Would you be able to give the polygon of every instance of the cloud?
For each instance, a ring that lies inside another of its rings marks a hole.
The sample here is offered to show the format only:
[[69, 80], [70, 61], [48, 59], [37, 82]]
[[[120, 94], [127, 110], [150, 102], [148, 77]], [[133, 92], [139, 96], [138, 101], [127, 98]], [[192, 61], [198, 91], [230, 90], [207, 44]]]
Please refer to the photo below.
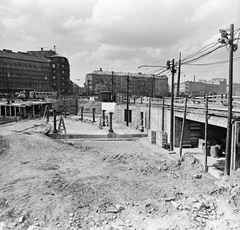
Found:
[[[240, 16], [240, 0], [234, 0], [140, 0], [36, 0], [1, 0], [0, 11], [0, 40], [1, 48], [26, 51], [39, 49], [39, 47], [50, 47], [57, 46], [57, 52], [69, 58], [72, 78], [84, 78], [86, 73], [100, 67], [107, 69], [122, 71], [138, 71], [137, 66], [153, 62], [163, 65], [167, 59], [178, 58], [179, 52], [186, 56], [210, 43], [217, 41], [219, 34], [219, 29], [229, 28], [231, 23], [235, 23], [235, 28], [239, 28]], [[218, 52], [227, 52], [213, 57], [214, 60], [225, 58], [228, 50], [222, 50]]]

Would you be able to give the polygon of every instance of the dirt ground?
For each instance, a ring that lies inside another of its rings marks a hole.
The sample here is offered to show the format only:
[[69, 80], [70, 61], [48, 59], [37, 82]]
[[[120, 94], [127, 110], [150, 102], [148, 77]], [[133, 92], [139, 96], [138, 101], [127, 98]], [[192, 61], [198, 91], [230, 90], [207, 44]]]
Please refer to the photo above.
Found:
[[166, 153], [149, 148], [141, 139], [134, 141], [109, 141], [53, 140], [43, 134], [44, 127], [39, 125], [32, 128], [8, 133], [5, 129], [0, 139], [0, 229], [26, 229], [30, 230], [47, 229], [57, 229], [112, 230], [123, 229], [146, 230], [191, 230], [200, 229], [215, 230], [240, 229], [240, 171], [234, 172], [231, 177], [224, 176], [219, 180], [204, 172], [202, 165], [190, 153], [186, 153], [182, 161]]

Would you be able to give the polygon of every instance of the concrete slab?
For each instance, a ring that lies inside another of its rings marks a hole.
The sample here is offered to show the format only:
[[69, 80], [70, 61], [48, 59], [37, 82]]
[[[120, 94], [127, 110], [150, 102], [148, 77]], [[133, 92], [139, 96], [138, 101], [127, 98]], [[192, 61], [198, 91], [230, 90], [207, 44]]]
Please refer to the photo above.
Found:
[[69, 117], [63, 118], [66, 130], [64, 130], [61, 126], [59, 130], [58, 129], [59, 127], [60, 117], [57, 117], [57, 127], [58, 133], [53, 133], [53, 128], [54, 126], [53, 121], [53, 117], [50, 118], [49, 124], [51, 128], [48, 134], [49, 135], [54, 138], [130, 138], [143, 137], [147, 137], [147, 132], [141, 132], [138, 130], [125, 125], [114, 122], [112, 126], [113, 132], [109, 132], [109, 126], [105, 126], [99, 127], [99, 118], [96, 118], [96, 122], [92, 122], [91, 117], [87, 118], [85, 117], [82, 121], [80, 116], [73, 116]]

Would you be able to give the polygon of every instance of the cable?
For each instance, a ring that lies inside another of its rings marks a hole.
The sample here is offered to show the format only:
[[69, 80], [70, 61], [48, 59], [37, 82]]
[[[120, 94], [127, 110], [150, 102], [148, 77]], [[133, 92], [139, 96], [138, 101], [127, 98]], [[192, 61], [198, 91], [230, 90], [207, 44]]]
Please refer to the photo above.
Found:
[[208, 55], [212, 53], [218, 49], [223, 47], [227, 45], [221, 45], [217, 47], [210, 51], [206, 53], [201, 55], [201, 56], [194, 58], [191, 60], [184, 62], [182, 62], [182, 66], [184, 64], [187, 64], [198, 60], [203, 58]]
[[[214, 43], [210, 43], [212, 44], [207, 45], [199, 50], [189, 55], [183, 59], [182, 60], [182, 61], [186, 61], [188, 59], [193, 57], [194, 56], [198, 55], [203, 52], [208, 50], [209, 49], [210, 49], [217, 45], [218, 44], [220, 43], [216, 42]], [[211, 46], [211, 47], [208, 46], [212, 45]]]
[[[194, 64], [190, 64], [186, 63], [185, 65], [194, 65], [198, 66], [211, 65], [221, 64], [225, 64], [229, 62], [229, 60], [222, 60], [222, 61], [210, 63], [203, 63], [199, 64], [201, 63], [197, 64], [199, 63]], [[234, 62], [238, 60], [240, 60], [240, 57], [237, 57], [233, 59]]]

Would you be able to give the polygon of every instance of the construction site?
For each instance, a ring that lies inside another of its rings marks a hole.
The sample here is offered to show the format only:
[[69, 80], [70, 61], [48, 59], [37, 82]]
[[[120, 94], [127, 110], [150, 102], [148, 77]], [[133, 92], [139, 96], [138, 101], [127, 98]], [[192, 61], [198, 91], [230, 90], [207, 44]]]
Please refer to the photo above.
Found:
[[[240, 199], [239, 142], [238, 144], [240, 108], [238, 98], [233, 99], [233, 134], [231, 162], [231, 175], [224, 175], [225, 159], [224, 139], [222, 135], [226, 132], [227, 120], [227, 110], [224, 99], [215, 97], [209, 101], [208, 118], [208, 138], [209, 146], [205, 146], [205, 134], [206, 101], [204, 98], [185, 101], [184, 99], [175, 100], [174, 111], [172, 111], [170, 99], [158, 99], [144, 98], [128, 103], [107, 103], [81, 99], [64, 99], [56, 101], [2, 101], [0, 105], [1, 127], [0, 131], [1, 153], [0, 173], [2, 178], [0, 188], [0, 229], [26, 229], [30, 230], [51, 229], [88, 229], [115, 230], [119, 229], [150, 230], [215, 230], [240, 229]], [[172, 112], [174, 112], [173, 134], [171, 120]]]

